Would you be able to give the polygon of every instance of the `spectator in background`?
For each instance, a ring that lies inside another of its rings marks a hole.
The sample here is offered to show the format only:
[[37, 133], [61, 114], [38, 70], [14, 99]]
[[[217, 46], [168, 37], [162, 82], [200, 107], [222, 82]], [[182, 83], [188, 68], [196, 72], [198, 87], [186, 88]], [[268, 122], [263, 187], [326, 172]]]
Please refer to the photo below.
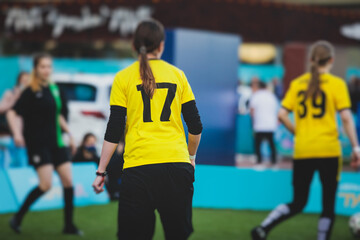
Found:
[[238, 83], [237, 89], [238, 103], [238, 114], [247, 114], [249, 113], [249, 109], [248, 107], [249, 103], [248, 102], [251, 96], [252, 92], [251, 88], [246, 84], [244, 84], [239, 78]]
[[250, 84], [251, 89], [254, 94], [257, 90], [259, 90], [260, 79], [259, 78], [255, 76], [255, 77], [252, 78]]
[[15, 87], [11, 90], [6, 91], [0, 101], [0, 152], [3, 152], [2, 158], [0, 155], [0, 167], [9, 167], [7, 166], [15, 167], [19, 167], [27, 165], [26, 153], [25, 148], [15, 146], [8, 123], [6, 119], [6, 112], [11, 109], [21, 94], [24, 89], [28, 86], [29, 82], [29, 74], [26, 72], [20, 72], [17, 78]]
[[16, 84], [13, 90], [9, 90], [5, 92], [1, 100], [0, 101], [0, 114], [4, 114], [7, 110], [11, 109], [21, 94], [22, 91], [28, 86], [29, 82], [29, 74], [26, 72], [20, 72], [17, 78]]
[[277, 127], [277, 117], [278, 103], [275, 95], [266, 89], [266, 84], [262, 82], [259, 82], [259, 89], [255, 92], [250, 101], [250, 113], [253, 119], [253, 126], [255, 133], [255, 150], [257, 157], [257, 163], [260, 164], [262, 163], [261, 144], [263, 140], [268, 140], [271, 150], [271, 161], [274, 165], [276, 162], [276, 149], [274, 141], [274, 133]]
[[275, 96], [279, 99], [282, 99], [283, 95], [283, 86], [281, 82], [280, 82], [278, 78], [274, 78], [272, 81]]
[[[260, 79], [258, 77], [254, 76], [254, 78], [253, 76], [250, 82], [250, 86], [251, 90], [250, 96], [259, 90]], [[246, 109], [249, 109], [250, 103], [250, 98], [246, 101], [245, 105]]]
[[352, 112], [356, 113], [358, 108], [358, 105], [360, 101], [360, 78], [355, 76], [352, 76], [350, 79], [348, 87], [350, 95], [351, 102], [351, 106]]
[[83, 138], [81, 145], [78, 147], [77, 151], [72, 160], [74, 162], [95, 162], [97, 165], [99, 162], [99, 157], [97, 153], [96, 146], [97, 139], [95, 135], [91, 133], [87, 133]]

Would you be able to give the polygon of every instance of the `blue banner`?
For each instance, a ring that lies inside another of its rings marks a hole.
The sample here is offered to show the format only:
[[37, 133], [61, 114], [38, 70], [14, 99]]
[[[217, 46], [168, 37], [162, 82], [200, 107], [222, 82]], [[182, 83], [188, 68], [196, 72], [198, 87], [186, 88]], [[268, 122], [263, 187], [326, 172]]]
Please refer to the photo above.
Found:
[[[292, 199], [292, 170], [273, 170], [269, 169], [260, 171], [252, 169], [239, 169], [234, 167], [198, 165], [196, 169], [195, 193], [193, 203], [194, 207], [209, 208], [244, 209], [257, 210], [271, 210], [281, 203], [289, 203]], [[336, 200], [336, 213], [342, 215], [351, 215], [360, 211], [360, 173], [342, 173], [341, 180], [339, 184]], [[315, 174], [312, 184], [308, 202], [304, 212], [317, 213], [321, 212], [322, 193], [322, 189], [318, 174]]]
[[268, 83], [275, 79], [276, 79], [281, 82], [284, 76], [285, 70], [283, 66], [281, 65], [263, 64], [265, 65], [247, 64], [242, 64], [242, 65], [238, 67], [238, 77], [244, 84], [248, 84], [250, 83], [252, 78], [256, 77], [265, 82]]
[[[354, 214], [356, 212], [360, 212], [360, 174], [358, 173], [343, 173], [342, 176], [338, 189], [336, 207], [337, 211], [339, 214], [350, 215]], [[319, 192], [322, 189], [318, 189]]]
[[[77, 163], [73, 165], [73, 182], [75, 190], [75, 206], [82, 206], [96, 204], [104, 204], [109, 202], [109, 198], [106, 193], [97, 195], [95, 194], [91, 185], [95, 177], [96, 165], [92, 163]], [[38, 185], [38, 178], [35, 170], [31, 167], [24, 168], [18, 168], [8, 169], [7, 171], [15, 196], [15, 201], [18, 205], [22, 203], [31, 189]], [[35, 203], [31, 208], [33, 210], [39, 210], [54, 209], [63, 207], [63, 188], [59, 177], [54, 171], [52, 182], [52, 188]]]
[[0, 213], [4, 213], [11, 212], [17, 210], [17, 202], [15, 198], [14, 193], [4, 169], [0, 169], [0, 187], [1, 191], [0, 204]]
[[101, 194], [96, 195], [93, 189], [92, 184], [95, 178], [95, 173], [97, 169], [97, 165], [94, 163], [73, 163], [73, 180], [75, 188], [75, 206], [83, 206], [97, 204], [104, 204], [109, 202], [109, 197], [106, 191]]
[[[287, 203], [291, 201], [292, 197], [292, 170], [275, 170], [269, 169], [265, 170], [241, 169], [235, 167], [199, 165], [196, 168], [195, 194], [193, 203], [194, 207], [198, 207], [202, 208], [266, 210], [271, 210], [281, 203]], [[9, 180], [4, 170], [0, 170], [0, 185], [3, 194], [0, 200], [0, 213], [12, 212], [17, 210], [30, 190], [37, 185], [38, 181], [35, 171], [31, 168], [25, 168], [21, 169], [12, 169], [8, 171]], [[75, 193], [75, 206], [81, 206], [95, 204], [104, 204], [110, 202], [106, 193], [96, 195], [91, 186], [94, 177], [95, 165], [84, 163], [74, 165], [73, 170]], [[360, 173], [343, 173], [339, 185], [336, 200], [336, 214], [349, 216], [360, 211]], [[59, 208], [63, 207], [62, 190], [58, 176], [54, 175], [54, 180], [52, 189], [39, 200], [32, 208], [34, 210], [41, 210]], [[315, 175], [312, 183], [308, 202], [304, 212], [317, 213], [321, 212], [322, 189], [318, 174]]]

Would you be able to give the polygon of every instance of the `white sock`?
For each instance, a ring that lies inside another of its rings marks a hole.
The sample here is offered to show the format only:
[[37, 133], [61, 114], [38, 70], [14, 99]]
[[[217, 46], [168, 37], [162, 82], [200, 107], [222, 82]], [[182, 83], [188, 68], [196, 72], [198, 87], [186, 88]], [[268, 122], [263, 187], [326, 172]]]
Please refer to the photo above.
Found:
[[320, 218], [318, 224], [318, 236], [317, 240], [326, 240], [327, 234], [330, 229], [330, 228], [332, 221], [330, 218]]
[[290, 213], [290, 209], [289, 209], [288, 205], [282, 204], [275, 208], [261, 224], [262, 227], [266, 227], [282, 216], [284, 215], [288, 215]]

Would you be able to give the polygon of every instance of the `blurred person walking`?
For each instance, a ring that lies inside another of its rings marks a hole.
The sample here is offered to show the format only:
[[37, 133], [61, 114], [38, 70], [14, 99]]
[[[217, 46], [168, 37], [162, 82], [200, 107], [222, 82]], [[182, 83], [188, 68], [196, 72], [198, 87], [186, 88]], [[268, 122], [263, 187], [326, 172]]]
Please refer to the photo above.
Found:
[[[318, 240], [329, 240], [335, 217], [335, 202], [337, 187], [342, 166], [341, 147], [338, 137], [338, 131], [336, 113], [340, 114], [343, 125], [353, 148], [351, 165], [355, 167], [360, 165], [360, 149], [351, 112], [351, 103], [347, 87], [344, 80], [330, 73], [335, 57], [333, 45], [325, 41], [318, 41], [312, 47], [310, 55], [311, 70], [292, 81], [291, 85], [282, 102], [282, 107], [279, 112], [279, 118], [286, 128], [293, 133], [295, 138], [293, 170], [293, 202], [280, 205], [268, 215], [261, 225], [253, 229], [251, 233], [253, 240], [263, 240], [275, 226], [301, 212], [307, 203], [310, 187], [314, 173], [318, 170], [322, 186], [322, 212], [318, 224]], [[295, 126], [288, 116], [291, 111], [295, 114]]]
[[[10, 226], [15, 232], [20, 233], [22, 220], [30, 207], [36, 200], [51, 188], [53, 171], [55, 169], [59, 175], [62, 184], [64, 188], [64, 214], [65, 226], [62, 233], [80, 235], [82, 234], [73, 223], [73, 205], [74, 191], [72, 183], [72, 177], [70, 157], [68, 151], [62, 137], [62, 130], [71, 136], [69, 129], [64, 116], [67, 115], [67, 104], [57, 85], [50, 81], [52, 70], [52, 58], [46, 54], [40, 54], [34, 57], [30, 86], [24, 90], [14, 107], [7, 114], [9, 124], [17, 146], [27, 146], [29, 163], [35, 167], [39, 180], [39, 185], [29, 193], [18, 212], [10, 219]], [[74, 142], [70, 136], [70, 146], [74, 149]]]
[[262, 164], [261, 144], [264, 140], [268, 141], [271, 151], [271, 160], [272, 164], [276, 164], [276, 160], [277, 156], [276, 148], [274, 140], [274, 132], [276, 131], [278, 120], [277, 121], [278, 102], [275, 95], [266, 88], [267, 87], [265, 83], [260, 81], [258, 84], [260, 88], [253, 95], [250, 100], [250, 113], [252, 117], [253, 121], [253, 127], [255, 134], [255, 151], [257, 158], [257, 163]]
[[[164, 42], [165, 34], [162, 24], [154, 20], [140, 22], [135, 32], [133, 42], [133, 47], [139, 55], [138, 61], [116, 74], [112, 88], [110, 101], [111, 113], [107, 128], [96, 179], [93, 184], [94, 190], [98, 193], [102, 192], [108, 163], [120, 140], [125, 128], [125, 139], [124, 168], [120, 190], [118, 217], [118, 239], [124, 240], [139, 239], [152, 239], [154, 233], [155, 221], [154, 210], [158, 210], [163, 226], [166, 240], [187, 239], [193, 231], [192, 220], [192, 207], [194, 172], [196, 152], [201, 138], [202, 126], [196, 105], [194, 95], [183, 71], [160, 59], [164, 49]], [[189, 131], [187, 144], [181, 117], [182, 113]]]

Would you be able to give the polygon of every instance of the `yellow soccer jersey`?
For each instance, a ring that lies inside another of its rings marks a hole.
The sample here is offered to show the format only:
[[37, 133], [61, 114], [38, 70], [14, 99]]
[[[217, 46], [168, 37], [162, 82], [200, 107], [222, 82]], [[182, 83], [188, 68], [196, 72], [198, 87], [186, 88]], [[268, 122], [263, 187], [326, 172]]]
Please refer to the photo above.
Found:
[[311, 76], [309, 72], [292, 81], [291, 85], [282, 102], [282, 106], [287, 109], [294, 112], [295, 124], [294, 153], [294, 159], [336, 157], [341, 155], [341, 146], [338, 137], [339, 135], [337, 126], [336, 113], [341, 110], [350, 108], [351, 104], [346, 83], [340, 78], [328, 73], [320, 74], [320, 81], [321, 94], [314, 100], [310, 96], [305, 101], [305, 95]]
[[124, 169], [127, 168], [151, 164], [178, 162], [190, 162], [186, 139], [181, 117], [182, 104], [195, 99], [194, 95], [185, 75], [182, 71], [162, 60], [151, 60], [149, 61], [157, 86], [152, 100], [148, 97], [142, 88], [138, 61], [116, 74], [111, 92], [110, 105], [121, 106], [127, 108], [127, 116], [125, 134]]

